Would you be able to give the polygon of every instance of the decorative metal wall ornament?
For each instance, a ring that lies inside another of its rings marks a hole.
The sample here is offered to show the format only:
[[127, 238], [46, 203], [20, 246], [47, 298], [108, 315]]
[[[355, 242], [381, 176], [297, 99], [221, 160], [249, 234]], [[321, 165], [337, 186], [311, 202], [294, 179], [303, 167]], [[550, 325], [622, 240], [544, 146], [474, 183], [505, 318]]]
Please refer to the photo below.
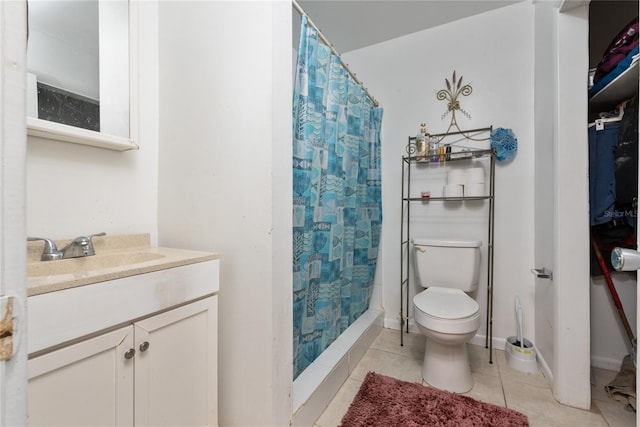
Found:
[[469, 82], [463, 85], [463, 75], [458, 80], [454, 69], [451, 82], [446, 77], [445, 81], [447, 88], [439, 90], [436, 96], [438, 100], [448, 100], [447, 109], [441, 117], [443, 119], [449, 114], [451, 114], [451, 119], [448, 127], [441, 139], [454, 128], [464, 136], [465, 138], [476, 141], [484, 141], [489, 138], [474, 138], [460, 128], [456, 119], [456, 112], [458, 111], [471, 120], [471, 115], [460, 106], [460, 96], [469, 96], [473, 90]]
[[447, 111], [441, 117], [443, 120], [450, 112], [452, 115], [452, 123], [455, 123], [455, 112], [458, 110], [471, 120], [470, 114], [461, 108], [458, 98], [460, 95], [469, 96], [472, 92], [472, 88], [470, 84], [466, 84], [462, 86], [463, 77], [461, 75], [459, 80], [456, 80], [456, 73], [454, 69], [452, 77], [452, 83], [450, 83], [448, 79], [444, 79], [448, 88], [440, 90], [437, 94], [437, 100], [443, 100], [448, 99]]

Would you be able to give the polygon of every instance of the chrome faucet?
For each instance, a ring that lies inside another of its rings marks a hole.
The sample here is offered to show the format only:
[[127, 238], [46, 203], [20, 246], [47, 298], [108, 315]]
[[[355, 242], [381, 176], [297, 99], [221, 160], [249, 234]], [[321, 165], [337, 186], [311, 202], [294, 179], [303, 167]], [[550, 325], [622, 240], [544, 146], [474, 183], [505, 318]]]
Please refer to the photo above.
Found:
[[95, 250], [93, 246], [92, 238], [96, 236], [103, 236], [107, 234], [103, 232], [86, 236], [77, 237], [59, 251], [56, 245], [51, 239], [36, 237], [27, 237], [27, 241], [37, 241], [42, 240], [45, 242], [43, 252], [41, 256], [41, 261], [57, 260], [62, 259], [91, 256], [95, 255]]

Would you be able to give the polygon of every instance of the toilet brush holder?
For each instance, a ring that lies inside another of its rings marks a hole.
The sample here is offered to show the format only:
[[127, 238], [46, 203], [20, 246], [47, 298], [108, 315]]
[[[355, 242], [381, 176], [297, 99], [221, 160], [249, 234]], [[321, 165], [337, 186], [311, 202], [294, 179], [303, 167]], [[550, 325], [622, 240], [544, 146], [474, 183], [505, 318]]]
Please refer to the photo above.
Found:
[[536, 351], [533, 343], [525, 338], [522, 339], [522, 346], [515, 335], [507, 338], [505, 345], [505, 354], [508, 366], [516, 370], [527, 373], [536, 373], [538, 369], [536, 357]]

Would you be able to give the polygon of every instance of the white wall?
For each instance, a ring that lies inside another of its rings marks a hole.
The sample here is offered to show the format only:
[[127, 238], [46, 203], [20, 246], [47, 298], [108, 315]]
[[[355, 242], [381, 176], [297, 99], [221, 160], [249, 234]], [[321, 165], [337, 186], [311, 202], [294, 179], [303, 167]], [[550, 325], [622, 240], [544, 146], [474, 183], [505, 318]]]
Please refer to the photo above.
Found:
[[[461, 106], [472, 115], [471, 121], [458, 113], [460, 128], [469, 129], [488, 126], [512, 128], [518, 138], [518, 151], [514, 161], [496, 166], [496, 184], [494, 306], [494, 339], [515, 335], [514, 294], [519, 293], [524, 309], [524, 334], [533, 338], [534, 317], [533, 280], [530, 270], [533, 266], [533, 7], [528, 1], [348, 53], [343, 56], [384, 108], [382, 165], [384, 222], [380, 263], [386, 326], [398, 327], [399, 298], [399, 267], [401, 162], [408, 136], [417, 134], [420, 122], [426, 122], [431, 134], [446, 130], [450, 118], [440, 119], [447, 107], [446, 102], [436, 100], [436, 91], [445, 88], [445, 77], [450, 79], [454, 70], [473, 86], [473, 94], [460, 99]], [[484, 314], [486, 299], [486, 278], [483, 274], [477, 298]], [[445, 224], [437, 232], [442, 236], [456, 233], [455, 224]], [[484, 224], [477, 224], [485, 240]], [[478, 335], [485, 335], [484, 322]], [[421, 231], [414, 226], [411, 233], [417, 234]], [[485, 342], [476, 337], [478, 343]]]
[[162, 245], [219, 251], [221, 255], [221, 277], [219, 313], [219, 425], [288, 425], [291, 414], [292, 350], [291, 289], [292, 285], [291, 224], [291, 6], [289, 2], [181, 1], [161, 1], [160, 6], [160, 109], [159, 240]]
[[[600, 276], [591, 279], [590, 287], [591, 327], [591, 356], [592, 366], [618, 371], [623, 358], [632, 351], [629, 341], [604, 277]], [[637, 336], [637, 306], [636, 302], [637, 294], [637, 281], [634, 273], [613, 273], [612, 278], [615, 287], [622, 304], [624, 311], [634, 335]]]
[[158, 78], [157, 6], [156, 2], [139, 2], [139, 112], [139, 151], [118, 152], [91, 147], [30, 137], [27, 144], [27, 177], [26, 222], [28, 235], [61, 239], [103, 231], [109, 234], [120, 234], [146, 232], [151, 233], [153, 243], [157, 238]]
[[590, 383], [589, 293], [586, 288], [589, 282], [588, 159], [586, 118], [587, 108], [587, 97], [584, 86], [587, 75], [585, 69], [588, 62], [587, 38], [588, 34], [588, 7], [585, 2], [578, 2], [557, 16], [557, 79], [555, 124], [557, 129], [552, 158], [555, 176], [554, 207], [556, 211], [554, 226], [554, 271], [551, 289], [553, 295], [551, 320], [553, 339], [553, 359], [552, 364], [554, 397], [562, 403], [588, 410], [591, 404]]

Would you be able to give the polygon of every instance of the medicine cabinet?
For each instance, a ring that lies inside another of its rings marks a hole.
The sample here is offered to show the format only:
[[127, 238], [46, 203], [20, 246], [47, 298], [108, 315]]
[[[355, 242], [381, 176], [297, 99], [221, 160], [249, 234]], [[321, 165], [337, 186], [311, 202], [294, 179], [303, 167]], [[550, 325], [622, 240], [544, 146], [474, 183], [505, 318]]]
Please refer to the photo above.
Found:
[[60, 0], [29, 0], [28, 5], [29, 16], [27, 58], [27, 133], [31, 136], [121, 151], [137, 149], [137, 69], [136, 65], [137, 41], [137, 2], [125, 0], [92, 0], [82, 1]]

